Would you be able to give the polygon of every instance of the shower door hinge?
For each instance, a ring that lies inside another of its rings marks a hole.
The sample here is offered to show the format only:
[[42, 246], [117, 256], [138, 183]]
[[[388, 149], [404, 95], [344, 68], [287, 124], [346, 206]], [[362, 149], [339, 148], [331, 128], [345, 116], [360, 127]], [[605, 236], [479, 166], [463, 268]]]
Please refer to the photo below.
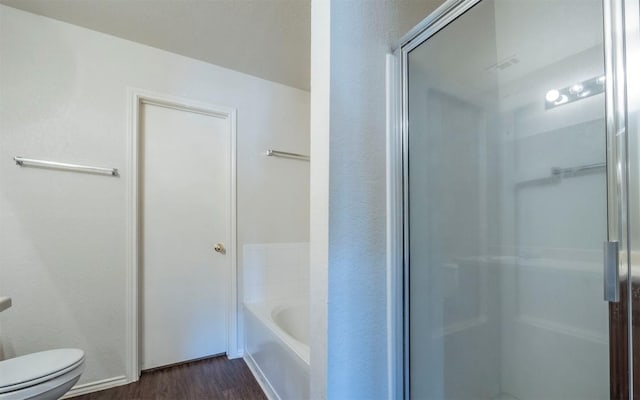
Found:
[[610, 302], [620, 302], [619, 273], [619, 245], [618, 241], [608, 241], [604, 243], [604, 300]]

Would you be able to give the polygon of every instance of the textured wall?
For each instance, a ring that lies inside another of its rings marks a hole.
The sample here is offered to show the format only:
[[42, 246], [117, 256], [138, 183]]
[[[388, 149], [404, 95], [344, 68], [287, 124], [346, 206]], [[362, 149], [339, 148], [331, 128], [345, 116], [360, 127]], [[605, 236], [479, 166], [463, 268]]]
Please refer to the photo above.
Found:
[[[246, 243], [299, 242], [308, 241], [308, 163], [262, 156], [267, 148], [307, 153], [309, 144], [308, 127], [309, 93], [195, 60], [0, 5], [0, 293], [13, 297], [13, 307], [1, 314], [2, 342], [7, 357], [55, 347], [79, 347], [87, 351], [87, 368], [80, 383], [122, 376], [125, 372], [126, 215], [127, 161], [127, 87], [130, 86], [238, 109], [237, 143], [238, 225], [238, 250]], [[33, 168], [17, 168], [11, 158], [15, 155], [121, 168], [119, 178]]]
[[330, 145], [328, 299], [327, 398], [360, 398], [375, 399], [387, 397], [387, 328], [386, 324], [387, 296], [386, 289], [385, 148], [385, 55], [396, 41], [437, 7], [443, 1], [344, 1], [336, 0], [331, 2], [330, 91]]

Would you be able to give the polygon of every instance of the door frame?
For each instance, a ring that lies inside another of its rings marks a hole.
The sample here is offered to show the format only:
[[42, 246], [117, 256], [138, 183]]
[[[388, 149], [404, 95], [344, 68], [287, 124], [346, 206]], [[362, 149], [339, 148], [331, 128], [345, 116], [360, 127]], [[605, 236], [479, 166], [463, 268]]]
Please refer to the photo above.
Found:
[[[388, 52], [386, 62], [386, 160], [387, 182], [386, 192], [387, 214], [387, 351], [388, 399], [409, 399], [409, 305], [408, 198], [408, 54], [482, 0], [447, 0], [407, 33]], [[606, 119], [615, 123], [607, 131], [623, 130], [624, 141], [615, 152], [615, 161], [622, 163], [627, 171], [608, 185], [609, 197], [615, 185], [624, 186], [623, 195], [613, 195], [616, 204], [607, 211], [610, 216], [613, 212], [624, 213], [624, 221], [616, 227], [622, 237], [612, 239], [611, 226], [608, 234], [609, 240], [621, 241], [619, 271], [622, 276], [631, 276], [628, 218], [627, 184], [629, 175], [629, 160], [626, 156], [626, 146], [627, 136], [637, 134], [626, 129], [626, 101], [637, 107], [638, 97], [628, 96], [625, 75], [625, 52], [640, 52], [640, 42], [635, 38], [633, 28], [640, 20], [637, 4], [632, 0], [602, 0], [610, 5], [614, 2], [616, 15], [604, 15], [604, 29], [607, 35], [614, 38], [614, 43], [604, 43], [606, 62], [611, 63], [606, 69], [607, 77], [612, 74], [615, 86], [607, 96], [625, 104], [607, 104]], [[628, 342], [625, 350], [629, 353], [628, 368], [629, 398], [634, 396], [634, 382], [633, 323], [627, 323]], [[633, 320], [631, 279], [622, 278], [618, 286], [627, 289], [625, 298], [620, 299], [628, 304], [624, 318], [628, 321]], [[607, 174], [614, 170], [608, 143]], [[620, 41], [626, 36], [627, 42]]]
[[128, 180], [127, 195], [127, 235], [126, 304], [126, 375], [128, 382], [138, 381], [141, 372], [140, 355], [141, 343], [140, 330], [140, 320], [141, 312], [140, 308], [141, 282], [139, 278], [141, 265], [140, 260], [141, 249], [140, 236], [140, 186], [143, 182], [140, 178], [140, 112], [143, 104], [155, 105], [187, 112], [192, 112], [226, 119], [228, 123], [229, 145], [230, 200], [228, 213], [230, 217], [228, 234], [230, 242], [227, 247], [230, 265], [228, 277], [226, 317], [227, 331], [226, 350], [228, 358], [236, 358], [242, 355], [237, 337], [238, 327], [237, 274], [237, 230], [236, 198], [237, 194], [236, 181], [236, 143], [237, 109], [224, 107], [137, 88], [127, 87], [128, 107], [127, 175]]

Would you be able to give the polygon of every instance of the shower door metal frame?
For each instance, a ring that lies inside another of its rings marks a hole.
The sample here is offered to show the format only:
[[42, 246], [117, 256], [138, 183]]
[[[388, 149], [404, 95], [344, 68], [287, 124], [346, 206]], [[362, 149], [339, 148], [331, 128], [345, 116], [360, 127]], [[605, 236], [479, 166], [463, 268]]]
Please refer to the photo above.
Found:
[[[410, 399], [409, 272], [408, 153], [408, 54], [477, 4], [483, 0], [448, 0], [407, 33], [391, 51], [387, 58], [387, 248], [388, 280], [388, 362], [389, 399]], [[627, 63], [626, 54], [636, 55], [631, 65], [640, 67], [640, 36], [637, 29], [640, 24], [640, 6], [638, 0], [602, 0], [604, 7], [605, 62], [607, 79], [607, 94], [605, 119], [607, 123], [607, 156], [608, 240], [622, 242], [618, 252], [620, 281], [619, 286], [625, 295], [620, 304], [627, 304], [624, 310], [628, 339], [625, 348], [628, 358], [626, 380], [628, 384], [628, 398], [632, 400], [640, 395], [634, 396], [634, 363], [638, 369], [640, 361], [633, 353], [634, 339], [632, 325], [640, 322], [633, 320], [634, 289], [640, 295], [640, 288], [632, 287], [633, 278], [640, 280], [640, 272], [633, 276], [631, 266], [630, 225], [640, 225], [640, 221], [629, 221], [628, 181], [632, 178], [640, 182], [640, 171], [629, 171], [630, 158], [639, 159], [640, 153], [627, 154], [628, 136], [634, 137], [640, 143], [640, 96], [632, 97], [626, 95], [634, 89], [640, 92], [640, 78], [630, 88], [626, 77]], [[638, 109], [638, 129], [630, 133], [627, 126], [627, 107]], [[610, 310], [616, 309], [618, 303], [611, 303]], [[613, 226], [610, 222], [612, 212], [615, 216]], [[636, 347], [639, 340], [635, 337]]]

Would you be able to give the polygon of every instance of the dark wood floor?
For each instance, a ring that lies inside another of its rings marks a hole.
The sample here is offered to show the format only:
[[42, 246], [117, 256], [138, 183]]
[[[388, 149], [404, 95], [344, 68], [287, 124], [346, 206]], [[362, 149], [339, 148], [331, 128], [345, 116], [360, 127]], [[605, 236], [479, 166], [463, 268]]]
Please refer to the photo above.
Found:
[[266, 400], [266, 397], [245, 363], [242, 359], [229, 360], [226, 356], [221, 356], [142, 373], [139, 381], [131, 384], [75, 397], [72, 400], [127, 400], [146, 399], [187, 400], [214, 399], [237, 400]]

